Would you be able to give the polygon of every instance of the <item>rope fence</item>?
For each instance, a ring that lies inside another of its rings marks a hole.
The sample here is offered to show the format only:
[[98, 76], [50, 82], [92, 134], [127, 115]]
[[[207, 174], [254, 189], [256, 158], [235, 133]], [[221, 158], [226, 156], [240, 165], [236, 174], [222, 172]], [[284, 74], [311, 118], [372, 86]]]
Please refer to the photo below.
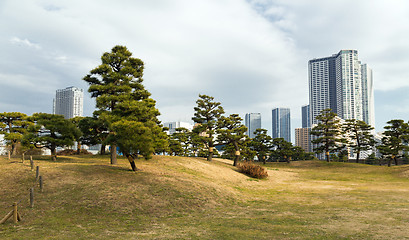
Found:
[[[8, 219], [13, 218], [13, 221], [15, 224], [22, 220], [21, 216], [18, 210], [18, 206], [23, 200], [27, 200], [27, 194], [23, 194], [23, 196], [19, 199], [20, 200], [15, 202], [11, 205], [8, 207], [12, 207], [12, 210], [8, 213], [0, 220], [0, 224], [1, 224], [5, 223]], [[36, 172], [35, 179], [33, 185], [28, 188], [29, 194], [30, 208], [34, 208], [34, 190], [36, 186], [39, 186], [39, 192], [42, 193], [43, 191], [43, 179], [41, 175], [40, 174], [40, 170], [39, 166], [36, 166]], [[30, 163], [31, 171], [35, 170], [34, 169], [34, 162], [32, 158], [32, 156], [30, 156]], [[22, 163], [24, 163], [24, 154], [22, 158]], [[10, 151], [9, 154], [8, 158], [10, 159]]]

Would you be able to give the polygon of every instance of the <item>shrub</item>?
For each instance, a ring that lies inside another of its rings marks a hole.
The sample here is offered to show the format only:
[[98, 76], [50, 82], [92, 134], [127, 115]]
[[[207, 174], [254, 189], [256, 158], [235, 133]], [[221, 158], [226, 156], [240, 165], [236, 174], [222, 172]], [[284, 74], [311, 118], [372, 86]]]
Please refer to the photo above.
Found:
[[259, 165], [249, 162], [241, 162], [243, 163], [238, 163], [237, 167], [238, 165], [239, 172], [243, 173], [251, 177], [260, 179], [267, 178], [268, 176], [266, 169]]

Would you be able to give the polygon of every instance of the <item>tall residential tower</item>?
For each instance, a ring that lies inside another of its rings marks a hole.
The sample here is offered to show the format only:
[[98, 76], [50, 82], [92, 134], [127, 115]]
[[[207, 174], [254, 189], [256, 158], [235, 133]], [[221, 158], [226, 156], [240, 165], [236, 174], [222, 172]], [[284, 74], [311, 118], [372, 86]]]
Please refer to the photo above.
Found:
[[69, 87], [64, 89], [60, 89], [56, 91], [56, 96], [54, 100], [53, 109], [53, 114], [65, 115], [63, 116], [67, 119], [69, 119], [78, 116], [82, 116], [83, 114], [83, 90], [75, 87]]
[[374, 93], [373, 86], [372, 69], [371, 69], [366, 65], [368, 64], [362, 64], [361, 68], [362, 86], [363, 92], [362, 96], [363, 100], [363, 120], [370, 125], [374, 127], [375, 126], [374, 105]]
[[365, 64], [361, 64], [358, 58], [358, 50], [341, 50], [340, 52], [329, 57], [321, 58], [310, 60], [308, 65], [309, 71], [309, 82], [310, 114], [311, 124], [317, 124], [315, 117], [324, 109], [331, 108], [341, 119], [351, 119], [362, 120], [374, 127], [373, 94], [373, 89], [372, 70]]

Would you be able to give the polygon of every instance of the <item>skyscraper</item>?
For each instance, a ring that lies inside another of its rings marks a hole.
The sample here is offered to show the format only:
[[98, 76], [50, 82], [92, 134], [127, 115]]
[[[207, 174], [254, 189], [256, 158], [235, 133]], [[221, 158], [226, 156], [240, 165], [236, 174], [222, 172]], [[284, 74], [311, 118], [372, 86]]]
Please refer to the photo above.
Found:
[[375, 126], [374, 109], [374, 95], [373, 86], [372, 69], [371, 69], [366, 65], [368, 64], [362, 64], [361, 70], [362, 84], [363, 112], [363, 121], [374, 127]]
[[369, 124], [375, 124], [371, 122], [374, 118], [373, 105], [373, 100], [372, 71], [368, 68], [366, 64], [362, 64], [358, 59], [358, 50], [341, 50], [340, 52], [329, 57], [314, 59], [309, 61], [309, 82], [310, 114], [311, 124], [317, 123], [315, 118], [323, 109], [330, 108], [342, 119], [352, 119], [363, 120]]
[[83, 114], [83, 90], [75, 87], [68, 87], [64, 89], [58, 89], [56, 92], [56, 96], [54, 100], [53, 109], [53, 114], [65, 115], [63, 116], [67, 119], [69, 119], [78, 116], [82, 116]]
[[272, 110], [272, 137], [275, 138], [284, 138], [285, 141], [291, 142], [291, 136], [290, 109], [288, 108], [276, 108]]
[[261, 128], [261, 114], [259, 113], [247, 113], [245, 116], [245, 125], [247, 128], [247, 133], [246, 133], [250, 138], [254, 138], [255, 136], [254, 131], [257, 129]]
[[311, 126], [310, 121], [310, 108], [309, 110], [310, 105], [305, 105], [303, 106], [302, 107], [302, 128], [306, 128]]

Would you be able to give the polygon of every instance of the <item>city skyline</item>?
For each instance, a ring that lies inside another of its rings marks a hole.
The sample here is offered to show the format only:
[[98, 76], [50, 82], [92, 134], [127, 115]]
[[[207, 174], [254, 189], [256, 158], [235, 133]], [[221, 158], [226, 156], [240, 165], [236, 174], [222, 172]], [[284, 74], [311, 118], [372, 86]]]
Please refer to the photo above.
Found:
[[[72, 85], [84, 89], [84, 116], [91, 116], [95, 108], [95, 102], [87, 91], [88, 86], [82, 79], [90, 70], [99, 65], [101, 55], [116, 45], [125, 45], [136, 56], [145, 62], [143, 84], [157, 102], [157, 106], [161, 113], [160, 120], [164, 122], [177, 120], [190, 122], [198, 95], [203, 94], [212, 96], [221, 103], [227, 114], [237, 113], [243, 116], [249, 112], [259, 112], [265, 116], [270, 116], [271, 106], [288, 106], [292, 112], [292, 132], [302, 124], [300, 107], [308, 103], [308, 72], [307, 61], [320, 56], [329, 56], [340, 49], [357, 49], [363, 62], [368, 63], [373, 70], [376, 120], [376, 131], [382, 131], [388, 120], [395, 119], [409, 120], [409, 86], [408, 77], [409, 47], [409, 3], [404, 2], [362, 1], [290, 1], [198, 1], [193, 2], [180, 0], [167, 4], [157, 4], [146, 2], [107, 2], [103, 4], [90, 0], [85, 3], [77, 1], [61, 2], [47, 0], [19, 1], [4, 0], [0, 4], [0, 21], [7, 24], [0, 25], [3, 34], [0, 38], [2, 57], [0, 61], [0, 111], [5, 112], [22, 112], [30, 115], [35, 112], [50, 112], [54, 91]], [[264, 117], [261, 125], [271, 133], [271, 117]]]

